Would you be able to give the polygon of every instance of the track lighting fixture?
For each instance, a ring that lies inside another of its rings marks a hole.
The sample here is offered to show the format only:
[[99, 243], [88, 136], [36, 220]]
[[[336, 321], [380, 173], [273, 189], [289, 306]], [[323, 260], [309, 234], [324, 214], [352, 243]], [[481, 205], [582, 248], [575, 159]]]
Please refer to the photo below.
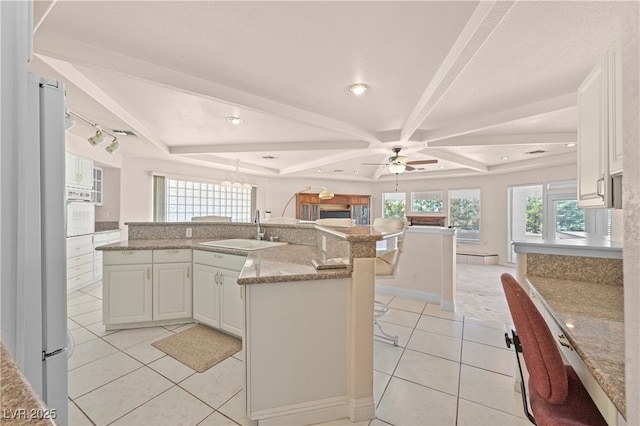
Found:
[[[65, 116], [65, 124], [68, 120], [73, 121], [71, 115], [76, 117], [92, 126], [96, 128], [96, 133], [92, 136], [87, 139], [89, 143], [93, 146], [95, 146], [103, 142], [105, 137], [104, 134], [111, 136], [113, 138], [111, 143], [104, 149], [111, 154], [112, 154], [119, 150], [120, 146], [119, 141], [116, 135], [112, 133], [101, 128], [100, 124], [94, 123], [80, 115], [72, 111], [67, 110]], [[131, 133], [132, 136], [136, 134]]]
[[119, 150], [120, 148], [120, 146], [117, 138], [114, 137], [112, 141], [105, 149], [105, 150], [111, 154], [112, 154]]
[[90, 137], [87, 139], [90, 144], [94, 146], [103, 142], [104, 140], [104, 136], [99, 126], [96, 126], [97, 128], [95, 135]]

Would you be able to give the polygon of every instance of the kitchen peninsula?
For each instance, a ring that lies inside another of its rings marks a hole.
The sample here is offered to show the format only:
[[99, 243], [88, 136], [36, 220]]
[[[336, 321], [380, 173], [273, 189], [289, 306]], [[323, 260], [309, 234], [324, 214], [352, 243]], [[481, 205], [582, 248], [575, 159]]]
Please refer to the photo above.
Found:
[[563, 357], [573, 366], [598, 408], [609, 425], [626, 424], [625, 376], [623, 286], [622, 265], [622, 244], [608, 241], [572, 240], [558, 240], [554, 241], [514, 242], [514, 249], [517, 254], [518, 281], [524, 286], [554, 335]]
[[[234, 223], [201, 223], [128, 223], [129, 240], [100, 247], [108, 264], [109, 253], [131, 253], [120, 257], [129, 264], [115, 266], [127, 268], [137, 256], [144, 266], [131, 273], [146, 282], [147, 291], [152, 292], [156, 258], [164, 262], [169, 251], [179, 258], [177, 270], [184, 267], [183, 277], [196, 276], [196, 256], [211, 254], [222, 261], [226, 255], [234, 257], [226, 265], [227, 269], [237, 268], [238, 256], [243, 260], [237, 278], [236, 294], [241, 298], [244, 311], [242, 328], [247, 416], [261, 424], [306, 424], [330, 421], [346, 417], [355, 422], [374, 418], [373, 381], [373, 309], [375, 274], [376, 241], [397, 236], [398, 232], [386, 233], [377, 231], [369, 226], [343, 227], [325, 227], [312, 224], [264, 224], [265, 240], [276, 239], [287, 244], [259, 250], [246, 251], [200, 244], [227, 238], [255, 238], [257, 225]], [[341, 269], [315, 270], [311, 259], [323, 260], [341, 258], [346, 267]], [[109, 267], [105, 266], [103, 309], [106, 318], [111, 311]], [[144, 312], [151, 321], [126, 323], [126, 327], [162, 324], [165, 320], [154, 321], [152, 312]], [[192, 322], [195, 315], [184, 312], [177, 322]], [[145, 290], [126, 299], [125, 304], [136, 298], [144, 298]], [[189, 227], [193, 238], [185, 239]], [[193, 297], [194, 305], [203, 300]], [[153, 312], [153, 303], [147, 306]]]

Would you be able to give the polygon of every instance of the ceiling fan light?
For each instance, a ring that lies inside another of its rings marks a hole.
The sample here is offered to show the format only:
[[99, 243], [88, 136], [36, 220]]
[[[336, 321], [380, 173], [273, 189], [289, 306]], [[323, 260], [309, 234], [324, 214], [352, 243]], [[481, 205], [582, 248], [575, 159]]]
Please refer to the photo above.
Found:
[[395, 164], [395, 163], [389, 165], [389, 169], [392, 173], [397, 174], [401, 173], [406, 169], [406, 165], [404, 164], [399, 164], [401, 163]]

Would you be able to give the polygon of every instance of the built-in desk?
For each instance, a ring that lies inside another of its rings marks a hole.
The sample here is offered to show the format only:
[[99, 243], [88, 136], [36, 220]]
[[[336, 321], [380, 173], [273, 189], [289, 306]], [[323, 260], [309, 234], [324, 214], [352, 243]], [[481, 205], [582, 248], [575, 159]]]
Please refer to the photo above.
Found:
[[518, 281], [527, 288], [529, 294], [548, 324], [566, 361], [572, 365], [605, 419], [612, 426], [625, 421], [620, 418], [626, 416], [624, 353], [624, 309], [622, 275], [622, 246], [616, 243], [599, 242], [589, 247], [587, 240], [573, 242], [527, 243], [514, 243], [514, 248], [518, 256]]

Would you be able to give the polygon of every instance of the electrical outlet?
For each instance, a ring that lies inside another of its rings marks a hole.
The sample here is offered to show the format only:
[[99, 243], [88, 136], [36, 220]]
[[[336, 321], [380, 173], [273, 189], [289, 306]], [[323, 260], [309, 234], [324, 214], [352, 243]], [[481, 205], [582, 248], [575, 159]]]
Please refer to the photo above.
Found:
[[192, 236], [192, 228], [186, 228], [186, 236], [187, 238], [191, 238]]

